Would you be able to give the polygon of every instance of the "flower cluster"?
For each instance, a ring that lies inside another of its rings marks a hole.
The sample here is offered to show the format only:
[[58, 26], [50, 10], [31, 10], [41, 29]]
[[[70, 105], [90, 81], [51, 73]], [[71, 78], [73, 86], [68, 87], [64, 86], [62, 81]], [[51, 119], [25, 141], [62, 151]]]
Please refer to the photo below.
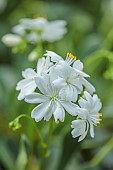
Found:
[[[12, 32], [15, 34], [7, 34], [3, 36], [2, 40], [7, 46], [11, 47], [16, 46], [23, 42], [23, 41], [27, 41], [28, 43], [35, 44], [41, 41], [53, 42], [61, 39], [67, 31], [66, 27], [66, 22], [63, 20], [50, 21], [50, 23], [47, 19], [40, 17], [38, 18], [33, 19], [27, 18], [21, 19], [19, 22], [19, 24], [13, 27]], [[53, 31], [54, 30], [56, 31]]]
[[[54, 117], [55, 121], [59, 121], [63, 122], [65, 119], [65, 114], [66, 112], [74, 117], [71, 126], [73, 128], [72, 133], [72, 137], [79, 137], [79, 141], [84, 140], [89, 128], [91, 137], [94, 137], [94, 125], [96, 126], [101, 120], [102, 114], [98, 112], [101, 108], [101, 104], [100, 100], [96, 94], [92, 94], [96, 91], [94, 87], [87, 79], [91, 76], [83, 72], [83, 63], [79, 60], [77, 60], [75, 56], [68, 52], [65, 60], [57, 54], [51, 51], [47, 51], [43, 58], [38, 59], [37, 68], [35, 72], [31, 67], [22, 72], [24, 79], [20, 81], [17, 85], [16, 89], [20, 91], [18, 98], [20, 100], [24, 99], [26, 102], [38, 104], [32, 111], [31, 116], [37, 122], [43, 119], [49, 121], [52, 116]], [[37, 89], [37, 91], [34, 90]]]

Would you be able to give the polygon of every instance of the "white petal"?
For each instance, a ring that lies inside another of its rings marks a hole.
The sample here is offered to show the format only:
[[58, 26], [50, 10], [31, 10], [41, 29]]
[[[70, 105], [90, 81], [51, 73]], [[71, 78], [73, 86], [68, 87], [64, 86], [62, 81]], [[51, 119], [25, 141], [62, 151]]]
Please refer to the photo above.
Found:
[[87, 133], [87, 131], [86, 131], [79, 137], [78, 142], [80, 142], [86, 137]]
[[36, 92], [30, 94], [26, 96], [25, 97], [25, 101], [29, 103], [39, 103], [46, 102], [48, 99], [49, 101], [48, 97], [45, 96], [39, 93], [34, 93]]
[[76, 116], [78, 113], [78, 106], [75, 104], [71, 102], [67, 101], [60, 101], [60, 102], [66, 111], [73, 116]]
[[22, 76], [25, 78], [33, 78], [37, 76], [36, 72], [31, 68], [30, 68], [26, 69], [26, 70], [22, 72]]
[[35, 91], [36, 87], [36, 85], [34, 81], [31, 81], [30, 83], [25, 86], [24, 85], [24, 89], [23, 87], [21, 91], [25, 96], [29, 94], [30, 94]]
[[94, 105], [92, 112], [98, 113], [102, 106], [102, 104], [100, 100], [96, 94], [94, 94], [93, 97], [93, 107]]
[[63, 122], [65, 117], [65, 112], [62, 106], [61, 105], [57, 105], [55, 112], [53, 114], [56, 122], [57, 121], [59, 120]]
[[31, 82], [32, 82], [32, 79], [24, 79], [22, 80], [17, 83], [16, 90], [20, 90], [25, 87], [25, 86]]
[[[55, 80], [59, 78], [57, 74], [55, 69], [55, 65], [53, 65], [50, 70], [49, 73], [51, 82], [53, 82]], [[53, 84], [54, 83], [52, 83], [52, 84]]]
[[41, 75], [41, 73], [45, 63], [45, 58], [43, 57], [39, 59], [37, 65], [37, 71], [38, 75]]
[[80, 107], [78, 111], [78, 115], [81, 119], [85, 119], [86, 120], [89, 113], [87, 109], [81, 108]]
[[86, 122], [84, 121], [83, 123], [82, 121], [80, 126], [73, 129], [71, 133], [74, 138], [75, 138], [79, 136], [84, 134], [86, 129]]
[[48, 110], [51, 106], [51, 102], [49, 101], [50, 102], [45, 102], [40, 104], [32, 110], [31, 117], [35, 119], [36, 122], [39, 122], [46, 114]]
[[23, 100], [25, 96], [20, 90], [20, 92], [18, 96], [18, 100]]
[[[59, 21], [55, 21], [49, 22], [49, 23], [45, 28], [45, 32], [44, 30], [42, 38], [47, 41], [52, 42], [53, 42], [62, 38], [63, 36], [67, 31], [66, 27], [65, 29], [65, 25], [66, 25], [64, 21], [61, 21], [57, 20]], [[53, 31], [54, 29], [55, 31], [56, 32]]]
[[65, 99], [71, 101], [76, 102], [78, 95], [76, 88], [77, 87], [75, 87], [71, 85], [68, 85], [66, 86], [61, 89], [59, 94], [60, 98]]
[[81, 132], [80, 134], [80, 129], [73, 129], [71, 133], [73, 138], [75, 138], [79, 136], [80, 136]]
[[54, 52], [50, 51], [46, 51], [46, 55], [45, 53], [44, 56], [47, 56], [51, 57], [51, 61], [56, 62], [60, 62], [58, 61], [63, 60], [63, 58]]
[[61, 78], [59, 78], [55, 80], [51, 83], [57, 88], [61, 88], [63, 87], [67, 84], [65, 80], [66, 79]]
[[49, 121], [52, 116], [52, 115], [54, 111], [54, 107], [52, 103], [50, 108], [49, 106], [49, 108], [44, 117], [44, 120]]
[[89, 109], [91, 107], [92, 110], [92, 105], [90, 104], [91, 103], [86, 100], [82, 98], [80, 98], [78, 102], [81, 107], [82, 108]]
[[81, 80], [83, 81], [83, 84], [88, 92], [91, 94], [93, 94], [95, 91], [95, 87], [85, 79]]
[[77, 69], [81, 71], [83, 70], [83, 64], [80, 60], [76, 60], [73, 65], [73, 68]]
[[77, 128], [81, 126], [82, 126], [82, 125], [85, 121], [86, 120], [77, 119], [79, 120], [75, 120], [70, 123], [72, 123], [71, 127], [73, 128]]
[[65, 61], [59, 61], [58, 65], [56, 65], [55, 70], [58, 76], [66, 80], [68, 76], [69, 79], [72, 69]]
[[76, 120], [72, 121], [72, 123], [71, 127], [74, 128], [71, 133], [74, 138], [78, 137], [79, 136], [80, 136], [78, 142], [79, 142], [84, 139], [87, 133], [89, 127], [87, 122], [84, 120], [79, 119], [81, 120]]
[[90, 125], [90, 134], [93, 139], [94, 137], [94, 126], [91, 121], [89, 121]]
[[90, 77], [90, 76], [82, 71], [79, 70], [75, 68], [74, 69], [77, 75], [78, 73], [78, 76], [85, 77]]
[[89, 128], [89, 124], [87, 123], [86, 127], [86, 131], [80, 136], [78, 142], [82, 141], [86, 136]]
[[50, 94], [52, 89], [51, 90], [51, 85], [50, 84], [48, 75], [44, 76], [45, 77], [40, 76], [36, 77], [35, 80], [37, 86], [42, 93], [46, 95]]

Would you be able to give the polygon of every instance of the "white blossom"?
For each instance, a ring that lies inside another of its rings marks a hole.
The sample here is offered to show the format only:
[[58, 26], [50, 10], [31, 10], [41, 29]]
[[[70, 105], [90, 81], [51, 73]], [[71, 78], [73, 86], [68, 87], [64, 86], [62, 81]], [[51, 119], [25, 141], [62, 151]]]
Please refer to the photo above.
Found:
[[[82, 92], [84, 86], [86, 89], [86, 90], [92, 94], [95, 90], [95, 89], [91, 83], [90, 83], [85, 79], [89, 77], [91, 77], [90, 76], [83, 72], [83, 63], [79, 61], [81, 60], [76, 60], [76, 56], [70, 53], [67, 53], [67, 56], [65, 61], [62, 57], [55, 53], [51, 51], [47, 51], [44, 55], [50, 57], [52, 61], [56, 63], [54, 70], [55, 70], [58, 77], [53, 83], [56, 87], [59, 86], [61, 87], [60, 93], [62, 94], [68, 99], [72, 101], [76, 101], [77, 98], [80, 93]], [[70, 65], [74, 64], [73, 65], [73, 66]], [[69, 97], [70, 95], [70, 99]]]
[[13, 27], [12, 31], [17, 34], [23, 37], [29, 41], [31, 43], [35, 43], [40, 41], [44, 41], [53, 42], [61, 39], [67, 31], [66, 26], [66, 21], [63, 20], [49, 21], [46, 19], [41, 17], [33, 19], [27, 18], [25, 18], [20, 20], [19, 24], [14, 27]]
[[78, 102], [81, 108], [82, 109], [79, 109], [78, 115], [80, 119], [72, 121], [72, 123], [71, 127], [75, 129], [72, 130], [72, 135], [74, 138], [79, 137], [79, 141], [83, 140], [87, 134], [89, 127], [90, 129], [90, 134], [93, 139], [94, 135], [94, 124], [96, 127], [98, 123], [99, 124], [102, 119], [100, 117], [103, 115], [98, 111], [101, 109], [102, 105], [100, 101], [100, 100], [96, 94], [95, 94], [92, 96], [87, 92], [85, 90], [84, 94], [84, 98], [80, 98], [80, 100]]
[[31, 68], [29, 68], [22, 72], [22, 77], [23, 75], [24, 79], [18, 82], [17, 85], [16, 90], [20, 90], [20, 92], [18, 96], [18, 100], [20, 100], [24, 99], [25, 96], [33, 92], [33, 90], [34, 92], [36, 88], [36, 84], [34, 78], [38, 76], [42, 76], [47, 73], [52, 65], [52, 62], [51, 64], [50, 60], [48, 56], [45, 60], [44, 56], [43, 58], [39, 59], [37, 65], [37, 72], [33, 71], [35, 70]]
[[64, 121], [65, 117], [65, 110], [70, 114], [73, 116], [76, 116], [76, 112], [78, 108], [79, 107], [75, 104], [67, 100], [61, 96], [59, 96], [59, 89], [54, 87], [52, 84], [52, 79], [51, 81], [52, 75], [46, 75], [42, 77], [36, 77], [35, 79], [37, 86], [41, 93], [37, 93], [35, 92], [30, 94], [26, 96], [25, 97], [25, 101], [29, 103], [39, 103], [39, 105], [37, 106], [32, 110], [31, 117], [35, 119], [35, 121], [39, 121], [43, 118], [45, 119], [43, 120], [49, 121], [53, 114], [55, 121], [61, 120], [59, 121]]

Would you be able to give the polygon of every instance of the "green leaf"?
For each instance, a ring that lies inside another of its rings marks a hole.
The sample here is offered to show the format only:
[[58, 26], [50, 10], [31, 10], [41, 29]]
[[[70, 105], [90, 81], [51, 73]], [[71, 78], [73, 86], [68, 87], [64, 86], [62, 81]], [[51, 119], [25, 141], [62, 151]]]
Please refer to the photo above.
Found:
[[0, 161], [3, 165], [3, 166], [7, 168], [7, 170], [14, 170], [15, 169], [14, 166], [15, 168], [14, 160], [13, 156], [10, 151], [4, 140], [1, 138], [0, 139]]
[[27, 166], [28, 158], [26, 150], [24, 140], [25, 142], [25, 137], [23, 134], [20, 141], [20, 144], [18, 156], [16, 162], [16, 170], [25, 170], [26, 164]]

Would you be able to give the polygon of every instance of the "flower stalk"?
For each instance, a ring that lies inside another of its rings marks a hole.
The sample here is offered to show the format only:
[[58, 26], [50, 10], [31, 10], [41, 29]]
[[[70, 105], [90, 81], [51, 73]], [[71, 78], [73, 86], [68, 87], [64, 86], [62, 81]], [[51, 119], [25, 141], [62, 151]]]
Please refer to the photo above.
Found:
[[53, 123], [54, 119], [52, 118], [51, 117], [49, 129], [48, 136], [46, 144], [46, 148], [45, 146], [42, 157], [41, 162], [40, 170], [44, 170], [42, 169], [44, 168], [46, 159], [49, 155], [49, 148], [52, 136], [53, 128]]

